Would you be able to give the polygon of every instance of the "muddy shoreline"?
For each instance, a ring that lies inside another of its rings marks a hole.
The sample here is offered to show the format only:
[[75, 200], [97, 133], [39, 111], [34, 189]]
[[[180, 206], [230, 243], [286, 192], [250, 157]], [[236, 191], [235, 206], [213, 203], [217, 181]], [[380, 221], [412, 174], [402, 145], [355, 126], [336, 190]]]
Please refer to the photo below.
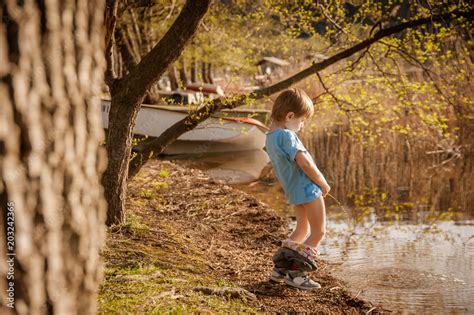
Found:
[[332, 277], [332, 272], [337, 266], [319, 260], [319, 270], [312, 275], [313, 279], [321, 283], [322, 289], [309, 292], [297, 290], [282, 284], [274, 284], [268, 280], [272, 269], [271, 256], [287, 233], [287, 222], [265, 203], [242, 191], [211, 179], [199, 170], [181, 166], [171, 161], [154, 161], [149, 162], [129, 184], [129, 196], [127, 200], [128, 218], [126, 224], [108, 229], [107, 244], [103, 252], [105, 263], [105, 274], [99, 295], [99, 313], [106, 313], [111, 311], [130, 312], [159, 312], [168, 310], [222, 312], [236, 311], [346, 313], [381, 313], [383, 309], [350, 293], [343, 280]]

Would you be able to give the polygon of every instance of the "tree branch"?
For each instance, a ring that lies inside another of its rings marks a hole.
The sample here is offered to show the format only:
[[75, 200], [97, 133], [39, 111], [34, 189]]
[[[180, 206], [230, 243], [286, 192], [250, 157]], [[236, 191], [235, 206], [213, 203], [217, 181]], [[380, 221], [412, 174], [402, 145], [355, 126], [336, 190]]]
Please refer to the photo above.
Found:
[[387, 47], [395, 49], [402, 58], [406, 61], [412, 65], [421, 69], [430, 79], [432, 84], [444, 100], [450, 104], [453, 108], [457, 108], [459, 105], [455, 104], [450, 98], [446, 96], [436, 82], [435, 78], [431, 75], [433, 74], [442, 79], [445, 83], [449, 83], [444, 77], [439, 75], [428, 68], [421, 62], [401, 47], [389, 44], [382, 41], [381, 40], [381, 44], [388, 46]]
[[200, 1], [187, 1], [181, 12], [173, 24], [167, 32], [148, 54], [146, 54], [136, 66], [120, 83], [117, 94], [125, 94], [129, 99], [127, 103], [132, 104], [139, 102], [150, 88], [167, 68], [171, 64], [179, 57], [186, 43], [194, 34], [197, 27], [203, 16], [207, 11], [211, 0], [202, 0]]
[[260, 89], [252, 93], [257, 99], [266, 96], [270, 95], [287, 88], [294, 84], [315, 73], [324, 69], [333, 64], [354, 54], [378, 41], [383, 38], [393, 35], [406, 29], [418, 27], [418, 26], [446, 19], [450, 20], [459, 17], [467, 18], [472, 20], [472, 15], [474, 14], [474, 10], [466, 12], [454, 12], [402, 23], [398, 25], [377, 31], [373, 36], [331, 57], [313, 65], [306, 69], [285, 80], [268, 87]]
[[107, 219], [106, 223], [110, 225], [122, 222], [124, 217], [126, 184], [131, 151], [131, 143], [133, 132], [140, 106], [147, 92], [159, 79], [170, 64], [180, 56], [186, 44], [196, 32], [200, 22], [208, 10], [211, 0], [187, 0], [181, 11], [170, 28], [157, 44], [142, 59], [130, 72], [114, 85], [114, 89], [111, 91], [112, 97], [109, 115], [109, 122], [106, 145], [108, 160], [107, 168], [102, 177], [102, 183], [105, 188], [105, 195], [108, 205]]
[[225, 108], [234, 108], [243, 104], [243, 101], [249, 98], [254, 99], [260, 99], [285, 89], [313, 74], [316, 73], [341, 60], [347, 58], [364, 49], [383, 38], [393, 35], [407, 29], [442, 20], [451, 20], [460, 17], [471, 19], [474, 14], [474, 9], [466, 12], [454, 12], [427, 17], [403, 23], [377, 31], [369, 38], [320, 62], [316, 63], [300, 72], [284, 80], [273, 85], [256, 90], [246, 95], [237, 96], [232, 99], [227, 99], [219, 98], [207, 103], [196, 112], [189, 115], [176, 123], [165, 131], [157, 138], [152, 139], [137, 150], [138, 156], [131, 161], [129, 169], [129, 178], [133, 177], [139, 170], [144, 163], [150, 158], [161, 153], [165, 148], [185, 132], [191, 130], [201, 122], [207, 119], [215, 111]]
[[109, 87], [110, 90], [115, 82], [116, 76], [114, 71], [113, 58], [113, 47], [115, 42], [114, 37], [115, 30], [117, 18], [117, 12], [119, 0], [106, 0], [105, 15], [105, 20], [104, 22], [106, 31], [105, 42], [105, 48], [106, 46], [105, 54], [106, 64], [106, 69], [104, 77], [106, 83]]
[[[316, 73], [316, 74], [321, 85], [325, 91], [325, 94], [329, 94], [331, 97], [341, 110], [348, 114], [351, 112], [358, 112], [366, 110], [368, 108], [368, 104], [367, 104], [363, 107], [358, 107], [355, 105], [347, 101], [340, 99], [330, 91], [328, 87], [326, 86], [319, 73]], [[346, 108], [343, 104], [345, 104], [348, 106], [354, 108], [352, 109]]]

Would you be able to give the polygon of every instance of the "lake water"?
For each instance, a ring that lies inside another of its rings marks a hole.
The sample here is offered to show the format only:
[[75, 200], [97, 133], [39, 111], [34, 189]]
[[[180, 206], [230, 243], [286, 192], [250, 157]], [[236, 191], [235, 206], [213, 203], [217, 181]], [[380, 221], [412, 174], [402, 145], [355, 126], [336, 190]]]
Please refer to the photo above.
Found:
[[[474, 213], [452, 213], [448, 216], [441, 213], [423, 212], [399, 214], [403, 220], [389, 221], [382, 215], [378, 215], [374, 209], [363, 214], [338, 207], [327, 211], [327, 235], [320, 246], [321, 258], [331, 263], [334, 275], [345, 282], [353, 293], [395, 312], [405, 314], [474, 314]], [[291, 206], [287, 205], [278, 185], [269, 186], [260, 183], [251, 187], [240, 184], [239, 188], [254, 195], [291, 219], [289, 229], [293, 229], [295, 224]], [[327, 200], [328, 206], [335, 203]]]
[[474, 313], [474, 220], [453, 220], [427, 223], [400, 222], [390, 223], [377, 221], [376, 215], [369, 216], [364, 222], [358, 223], [345, 219], [334, 219], [331, 214], [328, 220], [327, 235], [320, 247], [322, 258], [337, 265], [333, 272], [337, 277], [346, 281], [353, 292], [373, 302], [382, 304], [385, 308], [402, 313], [432, 314], [436, 313], [463, 314]]

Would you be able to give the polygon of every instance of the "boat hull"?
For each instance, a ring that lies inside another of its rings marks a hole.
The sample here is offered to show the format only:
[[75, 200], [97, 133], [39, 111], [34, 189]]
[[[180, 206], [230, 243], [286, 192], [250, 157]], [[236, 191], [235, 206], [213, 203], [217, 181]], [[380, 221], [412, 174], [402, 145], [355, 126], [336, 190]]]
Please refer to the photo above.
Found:
[[[218, 117], [210, 117], [191, 130], [183, 134], [173, 143], [166, 148], [163, 153], [168, 154], [203, 153], [214, 152], [226, 152], [261, 149], [264, 147], [265, 139], [265, 128], [251, 123]], [[141, 107], [137, 119], [134, 134], [152, 137], [157, 137], [173, 125], [187, 116], [187, 110], [173, 110], [163, 109], [162, 107], [145, 105]], [[102, 100], [102, 120], [104, 128], [108, 128], [108, 115], [110, 108], [110, 101]]]

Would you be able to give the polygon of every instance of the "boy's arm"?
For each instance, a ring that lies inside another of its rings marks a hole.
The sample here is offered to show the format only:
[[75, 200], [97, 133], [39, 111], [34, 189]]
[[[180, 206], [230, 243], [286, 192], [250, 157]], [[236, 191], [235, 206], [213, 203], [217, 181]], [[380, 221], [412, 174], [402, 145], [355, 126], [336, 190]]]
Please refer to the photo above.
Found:
[[330, 187], [322, 174], [312, 163], [303, 151], [298, 151], [295, 157], [295, 160], [297, 164], [312, 181], [322, 188], [323, 195], [325, 197], [330, 190]]

